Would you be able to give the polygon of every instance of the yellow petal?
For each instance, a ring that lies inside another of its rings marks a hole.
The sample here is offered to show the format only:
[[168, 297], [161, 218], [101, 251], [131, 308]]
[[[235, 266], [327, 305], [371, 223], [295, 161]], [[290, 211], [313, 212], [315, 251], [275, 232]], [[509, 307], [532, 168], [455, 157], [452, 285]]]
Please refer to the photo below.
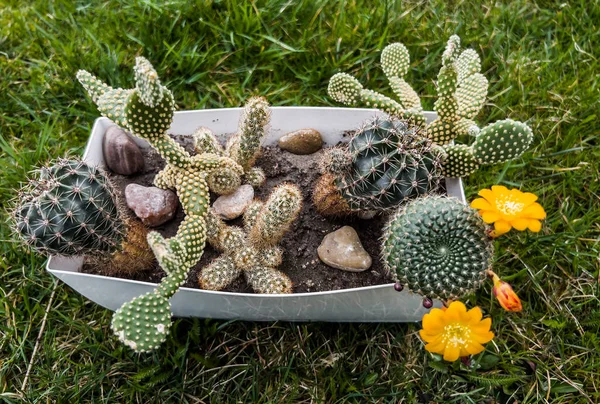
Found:
[[480, 335], [486, 334], [490, 330], [492, 322], [492, 319], [489, 317], [484, 319], [479, 322], [479, 324], [473, 325], [471, 327], [471, 331], [476, 334], [482, 334]]
[[494, 338], [494, 333], [490, 331], [489, 331], [485, 333], [473, 333], [471, 337], [473, 341], [476, 341], [477, 343], [484, 344], [490, 341]]
[[467, 354], [473, 355], [477, 354], [481, 352], [485, 349], [480, 343], [475, 342], [471, 342], [465, 346], [465, 350], [469, 353]]
[[524, 218], [519, 218], [510, 221], [510, 225], [519, 231], [523, 231], [527, 229], [528, 225], [529, 225], [530, 219]]
[[429, 343], [425, 345], [425, 349], [429, 352], [441, 354], [441, 355], [444, 354], [445, 348], [445, 344], [441, 342], [436, 342], [434, 343]]
[[447, 323], [452, 321], [456, 321], [460, 320], [462, 314], [466, 313], [466, 307], [462, 302], [458, 301], [453, 301], [445, 312], [444, 312]]
[[490, 224], [495, 222], [501, 218], [500, 214], [498, 212], [494, 211], [484, 211], [481, 215], [484, 222]]
[[540, 221], [538, 220], [530, 220], [529, 227], [528, 225], [529, 230], [536, 233], [540, 231], [542, 226]]
[[491, 187], [492, 192], [497, 196], [497, 195], [508, 194], [509, 192], [509, 191], [505, 186], [499, 185], [495, 185]]
[[444, 360], [452, 362], [457, 360], [459, 358], [460, 354], [460, 348], [456, 346], [447, 346], [444, 352], [443, 356]]
[[483, 198], [477, 198], [471, 202], [470, 206], [475, 209], [492, 210], [493, 210], [493, 208], [491, 204]]
[[480, 308], [479, 307], [475, 307], [471, 309], [468, 312], [470, 318], [469, 320], [471, 324], [477, 324], [481, 321], [482, 317], [482, 312]]
[[478, 195], [482, 196], [486, 200], [492, 205], [496, 204], [495, 203], [495, 200], [496, 198], [492, 190], [488, 189], [483, 189], [478, 192]]
[[521, 202], [525, 204], [525, 206], [531, 205], [531, 204], [535, 202], [538, 198], [535, 194], [527, 192], [520, 194], [520, 196]]
[[521, 216], [530, 218], [535, 219], [545, 219], [546, 217], [546, 213], [542, 206], [538, 203], [534, 203], [526, 208], [522, 211]]
[[441, 331], [445, 325], [440, 315], [435, 315], [435, 313], [430, 313], [423, 316], [422, 322], [422, 327], [426, 332], [431, 333], [437, 333]]
[[503, 220], [499, 220], [494, 223], [494, 227], [495, 231], [498, 236], [506, 233], [511, 230], [511, 226], [510, 225], [507, 221]]

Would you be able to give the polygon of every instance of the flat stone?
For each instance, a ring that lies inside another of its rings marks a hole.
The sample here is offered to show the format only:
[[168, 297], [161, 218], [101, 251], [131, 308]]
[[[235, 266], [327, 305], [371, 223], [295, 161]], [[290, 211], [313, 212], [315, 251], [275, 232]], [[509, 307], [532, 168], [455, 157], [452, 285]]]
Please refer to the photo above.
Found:
[[301, 129], [287, 134], [281, 137], [278, 142], [280, 148], [295, 154], [304, 155], [315, 153], [322, 148], [323, 142], [321, 135], [317, 130], [308, 128], [306, 129]]
[[115, 173], [123, 175], [131, 175], [144, 169], [144, 159], [141, 151], [139, 147], [135, 142], [131, 135], [117, 125], [111, 125], [104, 134], [102, 149], [106, 166]]
[[244, 184], [238, 188], [235, 192], [227, 195], [223, 195], [217, 198], [213, 204], [213, 209], [215, 213], [225, 220], [232, 220], [242, 215], [246, 209], [254, 199], [254, 190], [252, 186], [247, 184]]
[[147, 187], [131, 183], [125, 189], [125, 198], [127, 206], [134, 211], [135, 215], [146, 225], [150, 227], [158, 226], [172, 219], [176, 213], [178, 202], [176, 194], [170, 190], [166, 190], [155, 187]]
[[356, 231], [351, 226], [346, 226], [326, 235], [317, 250], [319, 258], [328, 266], [350, 272], [361, 272], [366, 270], [372, 266], [372, 259], [362, 245]]

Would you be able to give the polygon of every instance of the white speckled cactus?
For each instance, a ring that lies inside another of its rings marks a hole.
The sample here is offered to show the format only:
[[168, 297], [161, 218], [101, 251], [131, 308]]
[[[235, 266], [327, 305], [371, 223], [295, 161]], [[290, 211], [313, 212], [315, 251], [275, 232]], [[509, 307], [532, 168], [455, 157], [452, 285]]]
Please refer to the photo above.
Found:
[[[528, 148], [533, 138], [531, 129], [523, 123], [509, 120], [500, 121], [480, 129], [473, 120], [483, 107], [487, 95], [488, 81], [480, 72], [481, 68], [480, 58], [473, 49], [460, 50], [460, 38], [454, 34], [449, 40], [442, 56], [442, 66], [438, 75], [437, 99], [434, 106], [439, 118], [426, 125], [418, 95], [404, 79], [410, 64], [407, 48], [399, 43], [391, 44], [384, 49], [381, 56], [381, 65], [392, 90], [398, 98], [398, 101], [373, 91], [365, 89], [354, 77], [344, 73], [338, 73], [331, 78], [328, 89], [329, 95], [336, 101], [347, 105], [373, 107], [426, 129], [426, 134], [432, 141], [446, 149], [448, 157], [444, 163], [444, 175], [448, 177], [467, 176], [483, 164], [490, 164], [502, 162], [518, 157]], [[475, 143], [470, 146], [459, 147], [449, 144], [459, 135], [477, 136]]]
[[203, 289], [216, 290], [221, 290], [227, 286], [243, 273], [253, 289], [259, 293], [273, 294], [292, 293], [292, 282], [286, 275], [276, 269], [282, 263], [282, 251], [277, 245], [298, 215], [302, 205], [302, 195], [300, 191], [295, 185], [281, 184], [274, 189], [266, 202], [254, 201], [247, 209], [244, 214], [244, 228], [228, 226], [211, 211], [207, 218], [208, 242], [223, 253], [204, 269], [199, 276], [199, 284]]
[[227, 173], [233, 177], [243, 175], [244, 169], [231, 158], [208, 152], [191, 156], [166, 133], [171, 124], [175, 106], [172, 93], [162, 85], [155, 70], [145, 58], [138, 57], [134, 68], [136, 85], [134, 89], [115, 89], [103, 83], [88, 72], [79, 71], [77, 77], [97, 105], [101, 113], [132, 132], [136, 136], [146, 139], [166, 161], [166, 166], [156, 177], [154, 182], [157, 187], [176, 190], [186, 216], [180, 225], [176, 235], [166, 240], [157, 232], [149, 233], [147, 239], [159, 263], [167, 274], [155, 290], [124, 304], [113, 316], [112, 327], [119, 339], [136, 351], [141, 352], [155, 350], [166, 338], [170, 325], [170, 299], [184, 282], [190, 269], [202, 256], [206, 238], [206, 225], [205, 220], [209, 206], [209, 188], [206, 178], [215, 173]]

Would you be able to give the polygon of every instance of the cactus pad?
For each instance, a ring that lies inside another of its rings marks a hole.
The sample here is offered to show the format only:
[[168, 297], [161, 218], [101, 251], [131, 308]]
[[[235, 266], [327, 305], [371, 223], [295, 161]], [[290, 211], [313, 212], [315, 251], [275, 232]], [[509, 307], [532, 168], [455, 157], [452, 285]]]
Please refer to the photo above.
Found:
[[533, 134], [530, 128], [526, 124], [506, 118], [506, 120], [498, 121], [483, 128], [472, 145], [474, 154], [477, 160], [489, 164], [504, 162], [519, 157], [523, 152], [527, 150], [533, 139]]
[[479, 166], [479, 165], [473, 154], [472, 149], [468, 146], [460, 144], [458, 145], [448, 145], [443, 147], [446, 154], [443, 164], [443, 175], [446, 177], [455, 177], [455, 178], [467, 176], [476, 170]]

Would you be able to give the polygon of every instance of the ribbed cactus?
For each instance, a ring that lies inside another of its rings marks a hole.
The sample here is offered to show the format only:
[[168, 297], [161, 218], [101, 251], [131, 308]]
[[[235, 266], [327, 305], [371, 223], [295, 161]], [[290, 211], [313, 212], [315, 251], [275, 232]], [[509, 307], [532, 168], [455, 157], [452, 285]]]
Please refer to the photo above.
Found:
[[[481, 73], [481, 59], [473, 49], [460, 50], [460, 37], [452, 35], [442, 56], [442, 66], [438, 74], [437, 99], [434, 106], [438, 118], [426, 125], [418, 95], [404, 79], [410, 64], [407, 48], [399, 43], [391, 44], [384, 49], [381, 56], [381, 66], [398, 101], [373, 91], [365, 89], [355, 78], [344, 73], [338, 73], [330, 79], [328, 90], [330, 96], [338, 102], [352, 106], [362, 106], [378, 108], [391, 115], [421, 126], [426, 129], [426, 136], [435, 143], [447, 149], [448, 159], [443, 162], [445, 176], [467, 176], [481, 164], [489, 164], [506, 161], [520, 156], [529, 146], [532, 140], [531, 130], [523, 123], [512, 121], [510, 125], [505, 121], [500, 121], [481, 130], [473, 120], [481, 110], [485, 102], [488, 88], [488, 81]], [[465, 135], [478, 136], [481, 132], [487, 135], [467, 149], [458, 149], [449, 144], [458, 136]], [[500, 129], [506, 134], [509, 126], [513, 136], [500, 134]], [[483, 156], [495, 156], [488, 160]]]
[[149, 268], [153, 258], [145, 239], [147, 230], [141, 223], [128, 219], [119, 211], [113, 188], [103, 171], [80, 160], [60, 159], [38, 171], [37, 178], [33, 179], [21, 190], [13, 216], [16, 232], [27, 246], [41, 253], [68, 256], [88, 256], [99, 262], [107, 272], [133, 272]]
[[[244, 172], [242, 167], [230, 158], [209, 152], [202, 153], [191, 156], [166, 133], [171, 124], [175, 105], [172, 93], [162, 85], [155, 70], [145, 58], [138, 57], [134, 68], [136, 88], [127, 90], [111, 88], [87, 72], [79, 70], [77, 77], [97, 105], [102, 114], [129, 130], [135, 135], [145, 139], [157, 150], [167, 163], [165, 167], [156, 177], [154, 182], [157, 187], [175, 189], [182, 205], [185, 216], [173, 238], [165, 239], [157, 232], [149, 233], [147, 239], [160, 265], [168, 274], [153, 291], [124, 304], [113, 316], [112, 329], [124, 343], [141, 352], [157, 348], [166, 338], [170, 323], [170, 298], [185, 280], [190, 269], [202, 256], [207, 235], [205, 219], [209, 208], [209, 188], [207, 180], [212, 174], [226, 172], [232, 175], [242, 176]], [[196, 145], [202, 142], [196, 139]]]
[[199, 284], [203, 289], [216, 290], [221, 290], [226, 287], [241, 274], [245, 274], [246, 279], [253, 289], [259, 293], [292, 293], [292, 282], [286, 275], [275, 268], [281, 264], [282, 258], [282, 251], [277, 245], [298, 215], [302, 205], [302, 196], [300, 191], [296, 186], [288, 184], [281, 184], [274, 189], [266, 202], [254, 201], [247, 209], [244, 214], [244, 228], [227, 225], [211, 212], [207, 221], [209, 243], [223, 253], [206, 267], [199, 276]]
[[375, 118], [354, 134], [346, 149], [338, 147], [331, 150], [321, 164], [324, 174], [315, 187], [313, 199], [318, 210], [325, 215], [333, 215], [355, 211], [364, 211], [386, 209], [397, 205], [405, 201], [436, 190], [441, 179], [441, 164], [442, 154], [432, 146], [431, 142], [419, 134], [418, 128], [408, 126], [405, 122], [390, 118]]
[[493, 255], [493, 244], [486, 225], [475, 210], [462, 204], [457, 199], [435, 196], [428, 196], [412, 201], [398, 210], [386, 227], [383, 238], [382, 255], [385, 266], [396, 278], [401, 283], [407, 286], [410, 290], [426, 297], [445, 300], [458, 298], [478, 288], [486, 278], [486, 270], [491, 266]]
[[[270, 121], [270, 107], [267, 101], [261, 97], [253, 97], [245, 104], [240, 120], [237, 133], [228, 140], [226, 148], [223, 148], [210, 129], [203, 127], [197, 129], [193, 136], [196, 153], [211, 153], [221, 156], [229, 157], [243, 168], [245, 181], [255, 187], [261, 186], [266, 182], [266, 177], [262, 169], [253, 166], [260, 152], [260, 145], [267, 132], [267, 128]], [[208, 175], [207, 179], [210, 190], [218, 194], [228, 194], [233, 192], [241, 185], [241, 178], [237, 172], [221, 170]]]

